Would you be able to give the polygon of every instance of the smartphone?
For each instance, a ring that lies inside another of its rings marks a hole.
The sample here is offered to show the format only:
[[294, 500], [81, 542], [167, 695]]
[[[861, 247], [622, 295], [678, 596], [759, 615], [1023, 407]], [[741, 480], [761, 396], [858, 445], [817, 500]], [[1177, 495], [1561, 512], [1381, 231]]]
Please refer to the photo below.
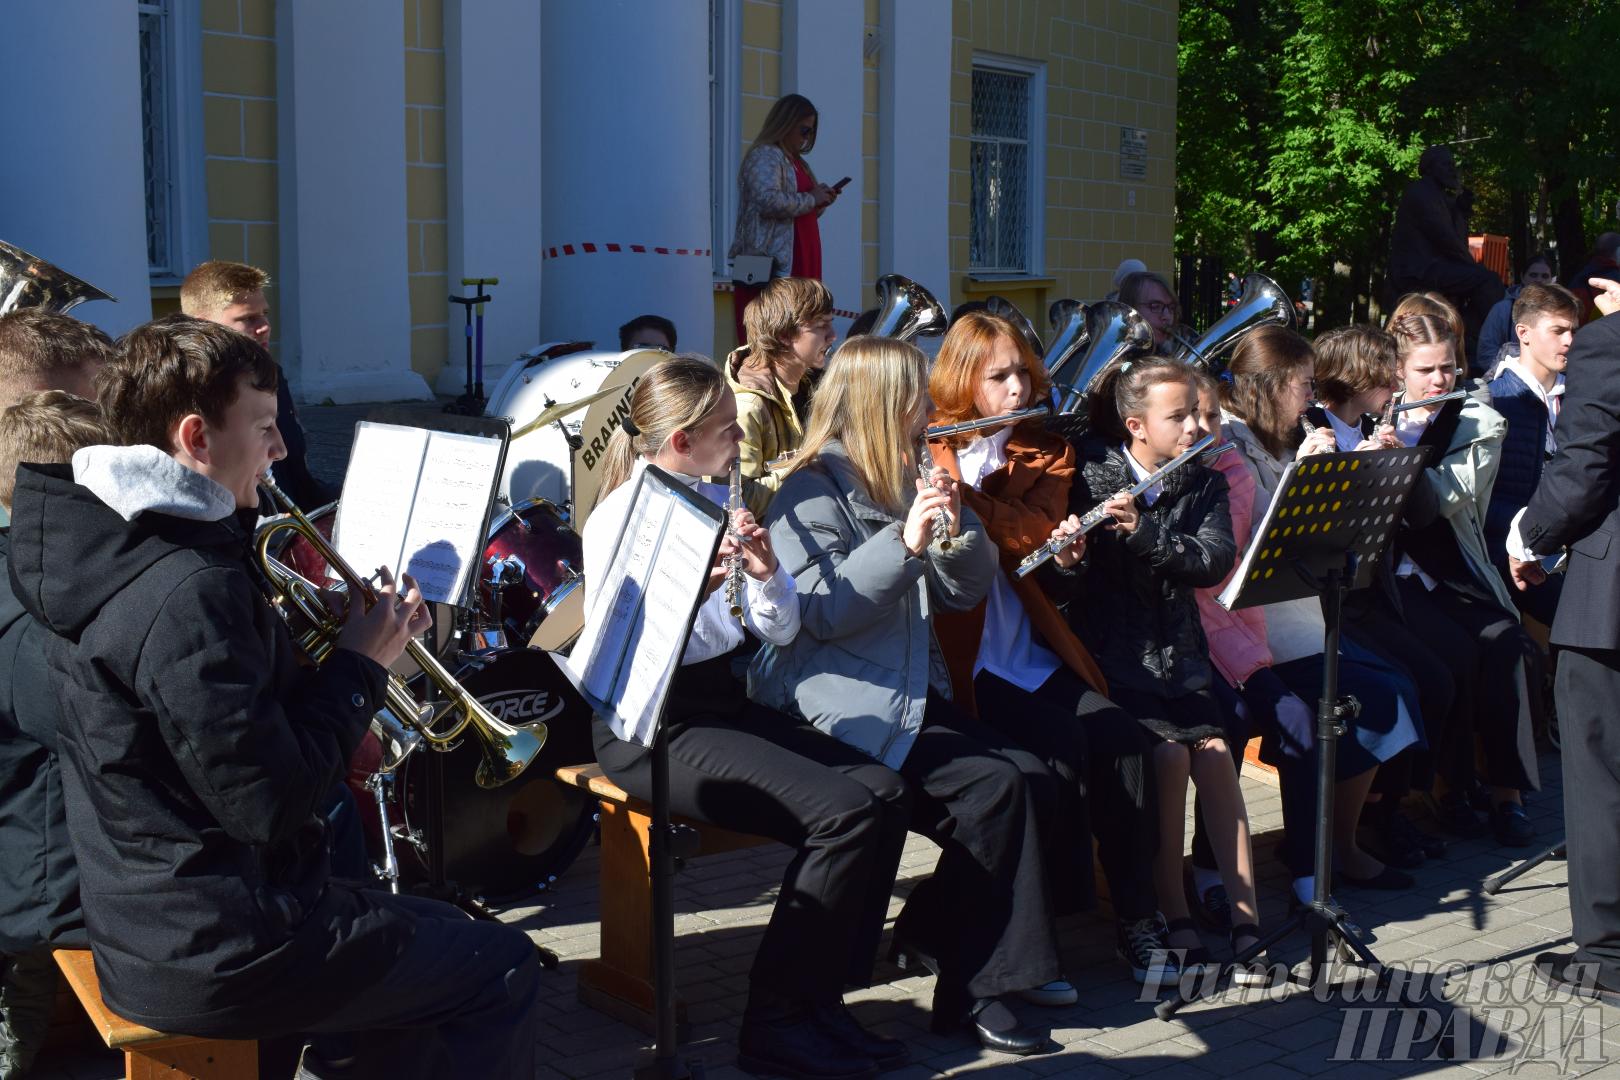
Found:
[[845, 186], [851, 182], [852, 177], [846, 176], [832, 185], [832, 191], [841, 192]]

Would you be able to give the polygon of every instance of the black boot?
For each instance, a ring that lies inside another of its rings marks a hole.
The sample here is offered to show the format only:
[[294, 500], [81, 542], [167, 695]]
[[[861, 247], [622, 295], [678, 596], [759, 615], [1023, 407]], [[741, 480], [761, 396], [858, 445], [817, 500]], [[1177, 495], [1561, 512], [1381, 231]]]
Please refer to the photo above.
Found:
[[874, 1058], [857, 1051], [831, 1035], [818, 1023], [810, 1005], [781, 997], [756, 987], [751, 990], [738, 1037], [738, 1067], [759, 1076], [783, 1077], [787, 1080], [870, 1080], [879, 1073]]
[[840, 999], [810, 1006], [812, 1017], [825, 1033], [857, 1052], [873, 1059], [881, 1070], [887, 1071], [905, 1064], [909, 1056], [907, 1045], [900, 1040], [878, 1035], [862, 1026]]

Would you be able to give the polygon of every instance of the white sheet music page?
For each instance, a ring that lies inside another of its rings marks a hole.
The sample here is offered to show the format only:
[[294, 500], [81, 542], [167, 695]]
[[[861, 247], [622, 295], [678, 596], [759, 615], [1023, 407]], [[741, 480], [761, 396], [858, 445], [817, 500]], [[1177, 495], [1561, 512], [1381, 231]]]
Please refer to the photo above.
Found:
[[429, 433], [426, 429], [368, 422], [358, 423], [333, 534], [333, 543], [341, 557], [358, 573], [366, 576], [386, 565], [397, 578], [403, 539], [411, 516]]
[[399, 555], [399, 563], [416, 579], [426, 600], [453, 604], [461, 599], [470, 573], [479, 563], [483, 547], [481, 531], [491, 495], [501, 449], [500, 440], [433, 430], [428, 437], [415, 499]]

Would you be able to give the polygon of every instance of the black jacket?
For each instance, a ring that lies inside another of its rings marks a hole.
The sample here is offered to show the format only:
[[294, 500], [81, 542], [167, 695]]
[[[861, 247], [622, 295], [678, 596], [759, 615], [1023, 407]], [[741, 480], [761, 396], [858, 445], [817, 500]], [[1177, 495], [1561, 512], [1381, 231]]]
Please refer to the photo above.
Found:
[[[1233, 567], [1236, 556], [1225, 477], [1195, 462], [1171, 474], [1151, 508], [1138, 497], [1139, 525], [1129, 536], [1104, 527], [1089, 533], [1081, 601], [1068, 605], [1070, 620], [1112, 684], [1170, 699], [1210, 686], [1212, 676], [1207, 644], [1196, 605], [1195, 589], [1218, 585]], [[1071, 490], [1070, 511], [1079, 515], [1136, 482], [1120, 446], [1089, 438], [1079, 446], [1081, 466]]]
[[307, 459], [308, 448], [306, 435], [299, 420], [288, 382], [284, 377], [278, 380], [278, 429], [286, 449], [286, 456], [272, 466], [272, 473], [277, 483], [301, 509], [311, 512], [338, 499], [341, 492], [337, 487], [318, 478], [310, 470]]
[[1537, 554], [1548, 555], [1568, 546], [1569, 564], [1550, 638], [1554, 644], [1584, 649], [1620, 649], [1620, 513], [1620, 347], [1620, 315], [1609, 315], [1578, 330], [1569, 354], [1564, 399], [1557, 424], [1558, 450], [1544, 471], [1519, 527], [1522, 540]]
[[59, 709], [48, 681], [44, 652], [45, 631], [25, 612], [10, 586], [6, 568], [9, 558], [9, 530], [0, 529], [0, 955], [17, 955], [46, 944], [83, 947], [86, 943], [79, 903], [78, 874], [67, 831], [58, 750]]
[[239, 1011], [314, 969], [335, 945], [325, 927], [323, 904], [342, 902], [339, 890], [329, 890], [324, 823], [313, 813], [342, 774], [384, 688], [385, 670], [359, 654], [339, 649], [318, 671], [298, 667], [287, 631], [261, 594], [248, 555], [252, 513], [206, 522], [146, 510], [129, 522], [73, 480], [69, 466], [27, 466], [18, 469], [11, 555], [12, 584], [26, 609], [52, 632], [45, 645], [50, 676], [62, 707], [61, 747], [68, 822], [80, 870], [82, 902], [105, 1000], [122, 1015], [160, 1029], [207, 1032], [213, 1018]]
[[1507, 421], [1499, 468], [1492, 490], [1485, 523], [1485, 534], [1494, 558], [1505, 541], [1512, 519], [1529, 501], [1539, 483], [1546, 458], [1545, 443], [1548, 421], [1548, 407], [1534, 389], [1528, 387], [1515, 371], [1505, 370], [1489, 383], [1492, 405]]

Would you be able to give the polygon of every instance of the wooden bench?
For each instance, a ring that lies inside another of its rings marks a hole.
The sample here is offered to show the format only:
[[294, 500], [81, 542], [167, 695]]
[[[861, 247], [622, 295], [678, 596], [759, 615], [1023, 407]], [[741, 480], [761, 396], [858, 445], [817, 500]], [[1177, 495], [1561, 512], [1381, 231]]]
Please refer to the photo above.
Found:
[[[654, 1003], [650, 834], [652, 807], [614, 785], [595, 763], [559, 767], [555, 774], [560, 781], [592, 793], [600, 802], [600, 957], [582, 965], [578, 978], [578, 997], [584, 1004], [649, 1033], [654, 1032]], [[672, 822], [688, 824], [697, 830], [700, 846], [697, 855], [716, 854], [773, 842], [769, 839], [674, 817]], [[684, 1031], [687, 1026], [685, 1002], [677, 1000], [677, 1025]]]
[[57, 965], [106, 1046], [124, 1053], [126, 1080], [258, 1080], [257, 1042], [251, 1041], [217, 1040], [163, 1033], [131, 1022], [112, 1012], [103, 1002], [90, 950], [60, 949], [53, 953]]

